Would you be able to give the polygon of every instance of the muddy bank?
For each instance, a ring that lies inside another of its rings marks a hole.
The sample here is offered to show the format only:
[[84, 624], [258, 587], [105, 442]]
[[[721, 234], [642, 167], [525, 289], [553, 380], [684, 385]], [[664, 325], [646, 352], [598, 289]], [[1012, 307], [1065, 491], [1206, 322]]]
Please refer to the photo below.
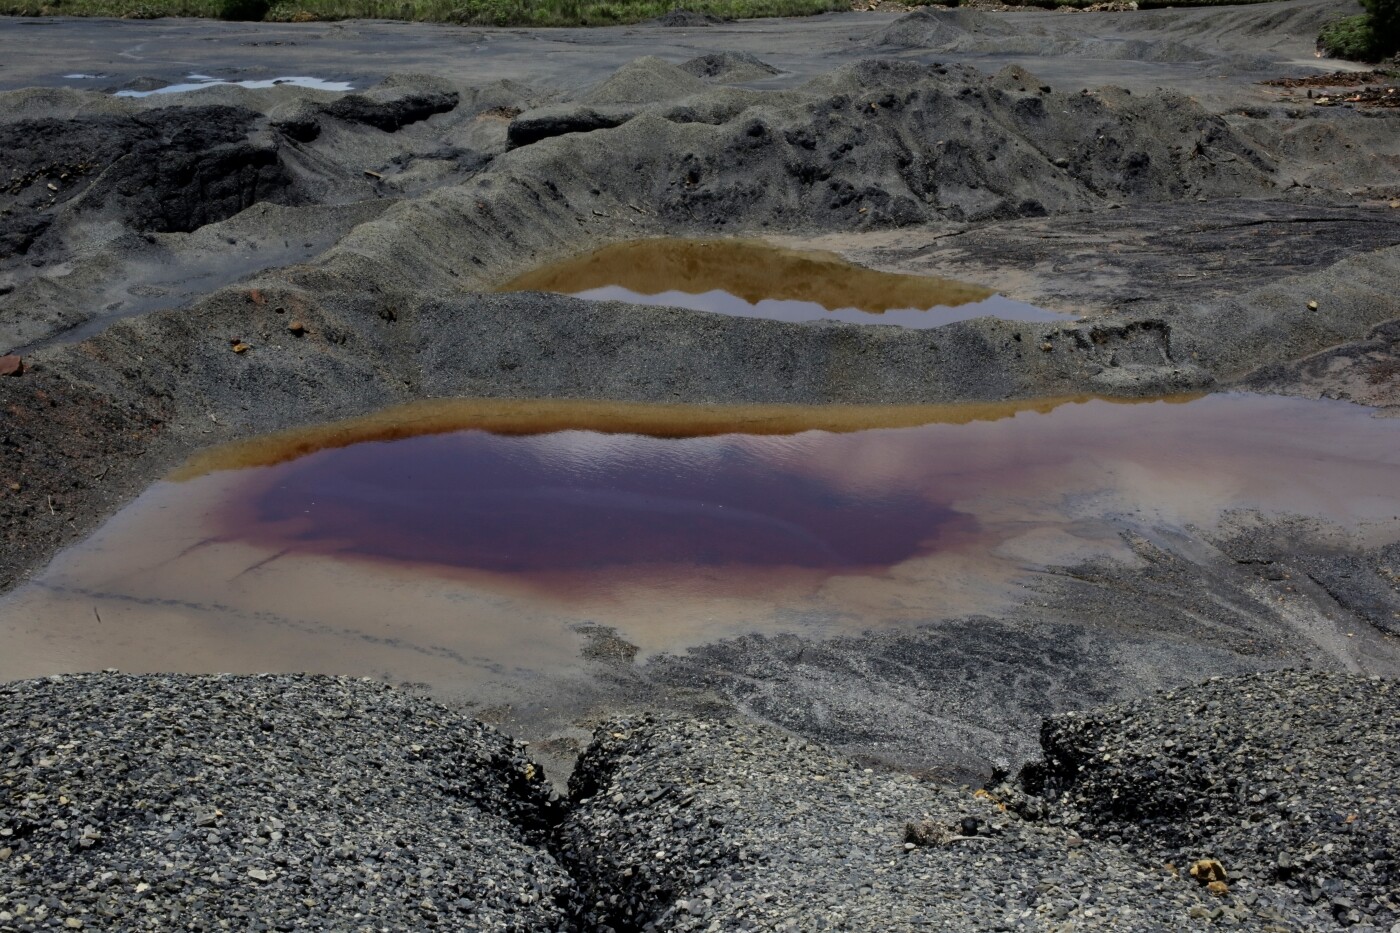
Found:
[[1038, 736], [1028, 725], [1049, 716], [1215, 675], [1240, 673], [1300, 664], [1396, 676], [1400, 659], [1393, 633], [1400, 597], [1390, 567], [1394, 560], [1393, 527], [1372, 546], [1318, 523], [1241, 514], [1215, 537], [1196, 530], [1124, 524], [1123, 541], [1132, 556], [1046, 569], [1024, 602], [996, 617], [957, 618], [906, 629], [832, 638], [750, 636], [710, 644], [681, 655], [654, 659], [637, 677], [719, 698], [752, 715], [870, 760], [923, 769], [953, 779], [981, 781], [997, 768], [1014, 768], [1034, 756]]

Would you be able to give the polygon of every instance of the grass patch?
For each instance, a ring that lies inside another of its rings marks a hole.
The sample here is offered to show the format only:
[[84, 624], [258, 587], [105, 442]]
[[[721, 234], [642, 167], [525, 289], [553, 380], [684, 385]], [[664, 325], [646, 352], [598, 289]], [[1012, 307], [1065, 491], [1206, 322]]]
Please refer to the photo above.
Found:
[[678, 9], [729, 19], [808, 15], [850, 9], [848, 0], [692, 0], [679, 5], [673, 0], [0, 0], [0, 15], [44, 16], [48, 15], [103, 16], [131, 18], [186, 17], [281, 21], [320, 21], [365, 18], [508, 26], [586, 26], [631, 23], [650, 19]]
[[1330, 56], [1358, 61], [1377, 62], [1400, 52], [1400, 0], [1360, 0], [1367, 12], [1325, 26], [1318, 37], [1319, 47]]

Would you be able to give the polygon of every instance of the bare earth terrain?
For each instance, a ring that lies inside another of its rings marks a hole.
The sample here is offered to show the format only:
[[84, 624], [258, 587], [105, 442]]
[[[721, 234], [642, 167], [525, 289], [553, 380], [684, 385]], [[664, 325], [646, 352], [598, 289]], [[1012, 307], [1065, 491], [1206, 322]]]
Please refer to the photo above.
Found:
[[[1349, 67], [1313, 56], [1319, 25], [1351, 10], [1339, 0], [1285, 0], [1241, 7], [1074, 14], [932, 10], [668, 27], [656, 24], [595, 30], [500, 30], [378, 22], [282, 24], [54, 19], [0, 21], [0, 338], [12, 376], [0, 376], [0, 570], [0, 629], [21, 631], [25, 582], [195, 452], [219, 444], [433, 398], [554, 399], [705, 405], [902, 405], [1249, 392], [1358, 402], [1385, 420], [1400, 414], [1400, 112], [1385, 105], [1386, 76], [1369, 75], [1370, 97], [1300, 79]], [[847, 767], [842, 795], [874, 794], [898, 852], [926, 850], [917, 830], [904, 845], [902, 815], [996, 827], [1024, 853], [1113, 836], [1095, 871], [1135, 858], [1179, 858], [1197, 842], [1136, 840], [1082, 798], [1042, 827], [1022, 831], [993, 803], [971, 816], [903, 784], [909, 774], [978, 784], [1039, 757], [1043, 719], [1201, 682], [1301, 667], [1319, 674], [1265, 675], [1306, 716], [1308, 692], [1377, 691], [1378, 735], [1396, 736], [1388, 683], [1400, 672], [1400, 520], [1379, 497], [1363, 519], [1336, 521], [1304, 502], [1266, 510], [1225, 507], [1187, 523], [1100, 502], [1092, 518], [1108, 543], [1098, 554], [1024, 557], [1015, 581], [969, 614], [952, 600], [889, 624], [872, 614], [833, 635], [816, 613], [781, 632], [748, 631], [641, 655], [622, 628], [591, 626], [563, 675], [456, 691], [411, 670], [393, 672], [536, 744], [530, 752], [562, 776], [605, 719], [576, 776], [575, 809], [550, 842], [549, 909], [519, 929], [813, 929], [787, 866], [746, 875], [754, 839], [716, 830], [725, 880], [707, 887], [657, 853], [647, 889], [619, 867], [640, 855], [589, 848], [603, 829], [649, 853], [678, 832], [700, 851], [710, 837], [677, 815], [634, 825], [615, 783], [632, 768], [682, 787], [712, 754], [730, 777], [757, 768], [756, 808], [782, 813], [801, 801], [772, 781], [793, 733], [850, 758], [793, 744], [813, 772]], [[973, 319], [930, 330], [771, 321], [494, 289], [537, 266], [621, 240], [660, 236], [756, 236], [784, 246], [826, 249], [867, 267], [964, 279], [1078, 319], [1066, 324]], [[1229, 921], [1252, 929], [1393, 928], [1395, 859], [1357, 846], [1350, 896], [1281, 861], [1252, 877], [1297, 894], [1230, 905]], [[1083, 929], [1181, 929], [1222, 919], [1215, 901], [1152, 894], [1152, 879], [1134, 876], [1122, 890], [1146, 899], [1136, 921], [1101, 913]], [[1093, 902], [1047, 896], [992, 920], [943, 917], [950, 929], [1043, 929]], [[1048, 800], [1098, 793], [1052, 760], [1015, 793]], [[1170, 765], [1106, 777], [1117, 793], [1170, 773], [1222, 809], [1249, 799], [1197, 788]], [[923, 868], [878, 869], [874, 888], [846, 874], [855, 899], [928, 882]], [[548, 814], [491, 823], [515, 845], [537, 845]], [[28, 662], [17, 633], [3, 672], [17, 679], [55, 673]], [[1204, 474], [1185, 453], [1162, 482], [1189, 490]], [[348, 92], [285, 84], [241, 87], [289, 76], [349, 84]], [[227, 82], [184, 92], [152, 93], [195, 75]], [[871, 929], [879, 902], [833, 929]], [[1239, 765], [1268, 787], [1279, 777], [1253, 758]], [[756, 894], [768, 878], [785, 892], [780, 910]], [[699, 810], [719, 820], [724, 794], [710, 789]], [[1195, 740], [1212, 754], [1228, 745], [1219, 729]], [[1371, 795], [1394, 819], [1394, 786]], [[525, 808], [553, 807], [532, 787]], [[1003, 881], [1033, 889], [1032, 870]], [[1219, 704], [1198, 715], [1229, 725]], [[794, 838], [820, 833], [809, 814]], [[1307, 722], [1320, 749], [1328, 724]]]

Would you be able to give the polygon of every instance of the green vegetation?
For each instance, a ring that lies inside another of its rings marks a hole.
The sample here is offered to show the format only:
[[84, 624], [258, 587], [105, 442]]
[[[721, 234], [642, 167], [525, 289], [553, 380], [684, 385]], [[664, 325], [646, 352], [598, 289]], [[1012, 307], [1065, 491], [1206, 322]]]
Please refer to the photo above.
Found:
[[[727, 19], [806, 15], [851, 9], [850, 0], [683, 0], [679, 3], [674, 0], [0, 0], [0, 15], [42, 16], [47, 15], [104, 16], [128, 18], [201, 17], [231, 20], [312, 21], [370, 18], [507, 26], [596, 26], [637, 22], [680, 10]], [[1140, 8], [1163, 6], [1200, 6], [1268, 0], [1138, 0]], [[1022, 0], [1024, 5], [1048, 8], [1063, 6], [1085, 7], [1100, 0]], [[1367, 0], [1394, 8], [1400, 0]], [[931, 4], [939, 0], [913, 0], [914, 5]], [[958, 0], [942, 0], [944, 6], [958, 6]]]
[[33, 16], [58, 15], [152, 18], [167, 16], [220, 18], [234, 20], [310, 21], [373, 18], [460, 23], [477, 25], [550, 26], [605, 25], [643, 21], [680, 9], [726, 19], [805, 15], [850, 9], [849, 0], [689, 0], [679, 7], [674, 0], [0, 0], [0, 14]]
[[1364, 61], [1378, 61], [1400, 51], [1400, 0], [1361, 0], [1365, 13], [1330, 24], [1323, 29], [1319, 37], [1319, 45], [1326, 53], [1335, 57]]

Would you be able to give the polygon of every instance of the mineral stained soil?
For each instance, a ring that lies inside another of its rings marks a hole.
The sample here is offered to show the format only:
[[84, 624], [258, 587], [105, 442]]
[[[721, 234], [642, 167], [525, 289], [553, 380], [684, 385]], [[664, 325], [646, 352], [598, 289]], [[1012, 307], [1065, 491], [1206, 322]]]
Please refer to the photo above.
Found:
[[[168, 472], [209, 446], [433, 398], [540, 399], [582, 404], [893, 406], [1249, 392], [1362, 404], [1393, 418], [1400, 394], [1400, 110], [1356, 105], [1317, 106], [1306, 87], [1262, 83], [1346, 67], [1313, 57], [1318, 26], [1354, 10], [1339, 0], [1287, 0], [1250, 6], [1096, 14], [959, 10], [596, 30], [499, 30], [369, 22], [290, 24], [4, 19], [0, 30], [0, 373], [0, 586], [11, 594]], [[806, 929], [805, 900], [769, 912], [742, 880], [801, 876], [745, 873], [756, 842], [736, 829], [698, 893], [682, 885], [699, 863], [656, 857], [655, 841], [683, 824], [684, 773], [646, 788], [647, 762], [736, 762], [712, 791], [717, 808], [741, 803], [732, 781], [757, 773], [772, 790], [749, 814], [817, 807], [767, 864], [809, 852], [805, 826], [841, 826], [892, 861], [963, 824], [955, 809], [928, 802], [930, 827], [901, 842], [913, 800], [865, 782], [863, 766], [974, 781], [1046, 754], [1054, 781], [1026, 785], [1067, 829], [1045, 837], [978, 811], [1018, 853], [1083, 851], [1088, 874], [1058, 873], [1030, 891], [1009, 875], [954, 924], [1124, 927], [1103, 905], [1128, 903], [1172, 929], [1223, 918], [1260, 928], [1393, 927], [1393, 858], [1366, 853], [1334, 863], [1288, 834], [1298, 813], [1318, 822], [1352, 772], [1377, 804], [1325, 816], [1328, 834], [1363, 836], [1392, 817], [1394, 789], [1368, 767], [1343, 768], [1329, 737], [1366, 727], [1393, 758], [1392, 724], [1359, 711], [1397, 673], [1397, 547], [1393, 513], [1341, 514], [1342, 487], [1253, 508], [1247, 495], [1202, 499], [1201, 464], [1185, 455], [1171, 475], [1142, 474], [1146, 490], [1204, 510], [1181, 522], [1082, 496], [1072, 504], [1109, 547], [1056, 565], [1025, 556], [1023, 591], [978, 610], [882, 626], [866, 606], [811, 629], [728, 634], [652, 654], [594, 618], [581, 626], [582, 652], [560, 677], [455, 699], [525, 739], [557, 778], [591, 742], [572, 803], [575, 828], [552, 842], [584, 902], [543, 862], [531, 862], [537, 901], [621, 930], [660, 917], [677, 929], [756, 918]], [[872, 269], [968, 281], [1073, 321], [967, 320], [932, 329], [786, 322], [498, 289], [521, 274], [617, 243], [659, 237], [760, 239], [783, 248], [825, 250]], [[1337, 715], [1306, 726], [1294, 747], [1240, 751], [1181, 814], [1193, 836], [1170, 855], [1242, 844], [1210, 827], [1247, 810], [1286, 860], [1247, 868], [1247, 886], [1217, 900], [1183, 875], [1129, 876], [1118, 859], [1159, 866], [1173, 839], [1131, 840], [1083, 801], [1106, 794], [1158, 814], [1154, 788], [1197, 788], [1187, 763], [1232, 749], [1228, 692], [1255, 681], [1278, 695], [1278, 714], [1331, 701]], [[1213, 725], [1170, 749], [1142, 745], [1162, 721], [1150, 708], [1125, 708], [1121, 733], [1037, 744], [1042, 718], [1145, 697], [1165, 687], [1164, 715]], [[947, 870], [837, 877], [836, 865], [814, 868], [861, 911], [888, 912], [894, 889]], [[191, 72], [252, 83], [294, 73], [352, 85], [349, 92], [281, 85], [118, 97], [186, 82]], [[1082, 749], [1147, 763], [1071, 786], [1050, 758]], [[44, 781], [62, 739], [11, 756], [14, 781]], [[10, 687], [27, 722], [55, 696], [76, 710], [63, 684]], [[623, 841], [653, 855], [643, 885], [616, 871]], [[864, 796], [891, 802], [879, 826], [834, 816]], [[851, 769], [830, 797], [811, 795], [818, 769]], [[194, 616], [208, 632], [244, 630], [235, 613]], [[1074, 878], [1117, 879], [1094, 903]], [[229, 687], [255, 711], [265, 694], [256, 683]], [[796, 734], [835, 750], [786, 755]], [[800, 782], [801, 800], [777, 792], [778, 773]], [[93, 841], [75, 818], [61, 846]], [[80, 651], [53, 628], [45, 651]], [[1249, 492], [1279, 473], [1271, 463], [1250, 477]], [[1301, 772], [1270, 764], [1284, 754], [1307, 759]], [[587, 846], [623, 823], [617, 846]], [[510, 600], [494, 604], [507, 623], [521, 622]]]
[[1026, 322], [1069, 321], [1073, 318], [1017, 302], [970, 283], [929, 276], [899, 275], [855, 266], [827, 253], [784, 249], [749, 239], [695, 240], [659, 238], [619, 243], [528, 272], [499, 287], [501, 291], [546, 291], [600, 301], [611, 300], [793, 322], [837, 321], [928, 328], [984, 316]]

